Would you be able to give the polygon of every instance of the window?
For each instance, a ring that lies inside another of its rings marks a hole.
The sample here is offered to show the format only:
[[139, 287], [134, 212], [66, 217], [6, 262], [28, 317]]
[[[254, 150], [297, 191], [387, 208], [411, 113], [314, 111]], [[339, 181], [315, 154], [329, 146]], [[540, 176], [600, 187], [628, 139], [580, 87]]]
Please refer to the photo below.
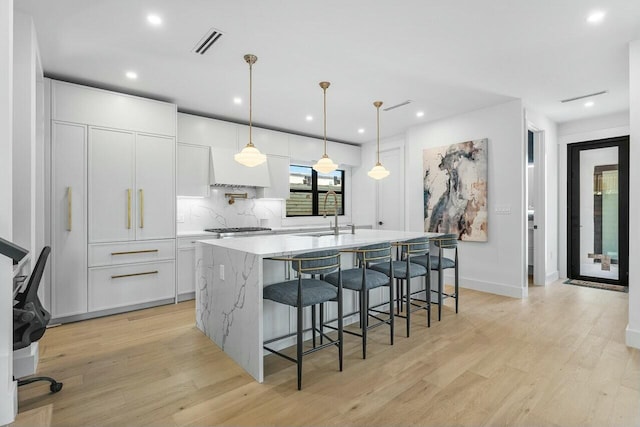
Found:
[[[337, 170], [328, 174], [318, 173], [310, 167], [306, 166], [291, 165], [289, 178], [290, 186], [290, 197], [286, 202], [286, 213], [287, 217], [299, 216], [317, 216], [325, 214], [325, 196], [326, 198], [326, 215], [333, 215], [336, 199], [337, 203], [338, 215], [344, 215], [344, 170]], [[332, 195], [327, 196], [327, 193], [332, 190], [338, 195], [335, 199]]]

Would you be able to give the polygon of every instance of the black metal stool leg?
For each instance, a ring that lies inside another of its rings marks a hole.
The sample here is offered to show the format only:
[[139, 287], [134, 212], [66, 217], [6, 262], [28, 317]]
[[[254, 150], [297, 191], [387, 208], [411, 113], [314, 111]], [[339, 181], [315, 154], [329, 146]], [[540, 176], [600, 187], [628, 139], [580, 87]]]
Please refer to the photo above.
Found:
[[311, 308], [311, 318], [312, 328], [311, 326], [312, 332], [312, 341], [314, 349], [316, 346], [316, 305], [312, 305]]
[[323, 342], [323, 334], [324, 328], [323, 330], [324, 322], [324, 303], [320, 303], [319, 307], [320, 313], [319, 312], [320, 322], [319, 328], [320, 330], [320, 343], [322, 346]]
[[303, 333], [302, 335], [303, 327], [303, 311], [300, 305], [297, 309], [297, 376], [298, 376], [297, 380], [298, 390], [301, 390], [302, 373], [303, 343]]
[[406, 333], [407, 339], [410, 335], [411, 313], [411, 300], [410, 277], [407, 277], [405, 281], [406, 285], [406, 293], [405, 291], [406, 299]]

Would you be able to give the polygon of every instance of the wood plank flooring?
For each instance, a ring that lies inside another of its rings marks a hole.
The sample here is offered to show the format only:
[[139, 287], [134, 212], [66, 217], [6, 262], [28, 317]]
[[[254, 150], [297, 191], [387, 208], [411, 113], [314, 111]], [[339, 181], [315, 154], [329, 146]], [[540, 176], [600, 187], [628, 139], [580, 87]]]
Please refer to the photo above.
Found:
[[298, 425], [389, 425], [552, 426], [640, 426], [640, 352], [626, 347], [624, 341], [628, 303], [627, 294], [555, 283], [546, 287], [529, 287], [530, 298], [520, 300], [462, 289], [459, 315], [446, 305], [441, 323], [434, 317], [431, 329], [426, 329], [424, 313], [413, 316], [412, 336], [406, 339], [402, 319], [396, 322], [395, 346], [388, 345], [388, 329], [381, 327], [371, 331], [367, 359], [362, 361], [359, 338], [346, 335], [344, 372], [338, 372], [337, 352], [329, 348], [305, 358], [302, 391], [297, 392], [295, 365], [273, 356], [265, 358], [266, 383], [258, 384], [194, 327], [194, 306], [193, 301], [51, 328], [41, 340], [39, 372], [65, 382], [62, 392], [50, 396], [47, 385], [31, 385], [19, 388], [20, 413], [50, 405], [52, 426], [109, 426]]

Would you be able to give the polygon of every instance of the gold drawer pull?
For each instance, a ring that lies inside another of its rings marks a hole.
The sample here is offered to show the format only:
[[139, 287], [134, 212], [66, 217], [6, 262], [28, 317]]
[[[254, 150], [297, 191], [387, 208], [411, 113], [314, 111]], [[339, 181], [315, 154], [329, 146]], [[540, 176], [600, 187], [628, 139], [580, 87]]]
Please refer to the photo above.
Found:
[[147, 275], [158, 274], [158, 273], [157, 269], [156, 271], [145, 272], [139, 273], [128, 274], [118, 275], [114, 275], [110, 277], [113, 279], [123, 278], [130, 277]]
[[67, 207], [68, 211], [67, 220], [67, 231], [72, 231], [72, 187], [68, 187], [67, 190]]
[[112, 252], [111, 254], [112, 256], [123, 255], [135, 254], [150, 253], [156, 253], [160, 251], [157, 249], [151, 249], [149, 250], [127, 251], [119, 252]]

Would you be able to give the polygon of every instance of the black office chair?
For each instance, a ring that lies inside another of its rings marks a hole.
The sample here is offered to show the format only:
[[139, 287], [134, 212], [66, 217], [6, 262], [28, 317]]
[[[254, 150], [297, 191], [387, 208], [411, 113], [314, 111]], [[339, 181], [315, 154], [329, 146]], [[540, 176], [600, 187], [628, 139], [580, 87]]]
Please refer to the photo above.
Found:
[[[45, 267], [47, 259], [52, 249], [48, 246], [43, 248], [25, 290], [16, 297], [17, 303], [13, 308], [13, 351], [28, 347], [32, 343], [38, 341], [44, 334], [48, 323], [51, 317], [49, 312], [44, 309], [37, 295], [38, 290]], [[49, 377], [33, 377], [25, 379], [18, 380], [18, 386], [29, 384], [38, 381], [46, 381], [50, 382], [50, 392], [55, 393], [62, 389], [63, 383]]]

